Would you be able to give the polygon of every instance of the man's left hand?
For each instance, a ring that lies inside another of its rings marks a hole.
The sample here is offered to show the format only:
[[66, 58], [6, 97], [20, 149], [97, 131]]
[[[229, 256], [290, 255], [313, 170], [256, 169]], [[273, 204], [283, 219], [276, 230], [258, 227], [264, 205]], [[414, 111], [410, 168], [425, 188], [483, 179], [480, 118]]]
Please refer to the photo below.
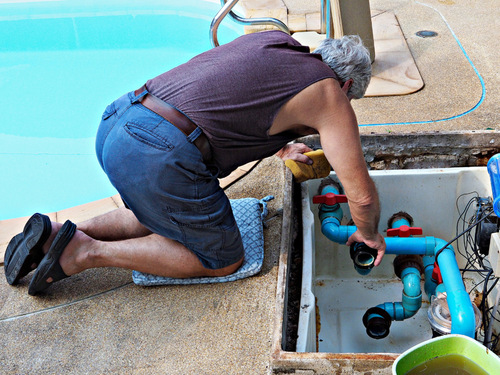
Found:
[[292, 160], [310, 165], [314, 162], [314, 161], [303, 153], [314, 151], [302, 143], [291, 143], [286, 145], [280, 150], [275, 154], [278, 156], [284, 161], [288, 159], [292, 159]]

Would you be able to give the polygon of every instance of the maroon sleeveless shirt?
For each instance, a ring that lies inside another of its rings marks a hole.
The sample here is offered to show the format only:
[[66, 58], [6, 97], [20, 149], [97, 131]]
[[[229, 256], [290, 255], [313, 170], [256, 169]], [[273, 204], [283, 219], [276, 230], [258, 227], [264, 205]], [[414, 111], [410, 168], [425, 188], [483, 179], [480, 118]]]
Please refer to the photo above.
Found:
[[214, 48], [167, 72], [148, 81], [146, 85], [151, 93], [181, 110], [204, 131], [211, 145], [214, 161], [221, 171], [219, 177], [223, 177], [239, 166], [251, 161], [271, 156], [292, 140], [300, 136], [292, 132], [285, 132], [270, 136], [268, 132], [281, 107], [295, 95], [308, 86], [325, 78], [337, 79], [335, 74], [322, 60], [320, 55], [310, 53], [308, 47], [303, 46], [288, 35], [280, 31], [268, 31], [241, 36], [230, 43]]

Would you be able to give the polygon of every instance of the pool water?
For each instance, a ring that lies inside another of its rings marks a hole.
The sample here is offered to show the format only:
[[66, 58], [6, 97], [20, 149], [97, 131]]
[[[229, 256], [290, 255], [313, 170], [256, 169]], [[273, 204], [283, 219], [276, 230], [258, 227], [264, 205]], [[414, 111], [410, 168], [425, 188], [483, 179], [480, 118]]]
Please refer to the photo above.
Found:
[[[29, 215], [35, 212], [52, 212], [117, 194], [100, 168], [95, 156], [94, 139], [102, 112], [108, 104], [126, 92], [137, 89], [149, 79], [188, 60], [195, 55], [211, 48], [209, 37], [210, 22], [220, 8], [220, 2], [196, 0], [100, 1], [62, 0], [63, 1], [11, 2], [0, 1], [0, 83], [4, 96], [0, 104], [0, 171], [2, 177], [0, 187], [0, 220]], [[219, 39], [222, 44], [234, 39], [243, 33], [243, 28], [228, 19], [219, 26]]]

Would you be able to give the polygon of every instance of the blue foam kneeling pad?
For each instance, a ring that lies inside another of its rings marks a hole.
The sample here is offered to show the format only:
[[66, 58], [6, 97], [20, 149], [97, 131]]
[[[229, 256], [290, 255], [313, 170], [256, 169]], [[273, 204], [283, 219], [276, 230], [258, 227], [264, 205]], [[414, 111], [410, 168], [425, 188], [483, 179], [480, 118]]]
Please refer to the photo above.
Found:
[[137, 271], [132, 271], [133, 280], [135, 284], [143, 286], [171, 285], [213, 283], [217, 283], [233, 281], [251, 276], [256, 274], [261, 271], [264, 257], [264, 244], [263, 221], [267, 214], [267, 202], [275, 198], [272, 196], [268, 196], [260, 200], [253, 198], [247, 198], [230, 200], [231, 205], [235, 219], [241, 234], [245, 255], [242, 266], [234, 273], [230, 275], [221, 277], [171, 278], [148, 274]]

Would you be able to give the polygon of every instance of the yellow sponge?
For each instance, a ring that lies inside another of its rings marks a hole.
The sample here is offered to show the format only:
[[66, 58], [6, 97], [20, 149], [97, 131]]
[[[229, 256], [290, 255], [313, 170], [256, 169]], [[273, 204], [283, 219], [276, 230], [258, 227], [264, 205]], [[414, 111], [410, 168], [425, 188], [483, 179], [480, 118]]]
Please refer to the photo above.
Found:
[[323, 150], [317, 150], [315, 151], [307, 152], [304, 154], [313, 160], [313, 164], [311, 165], [299, 162], [289, 159], [285, 160], [285, 165], [290, 169], [296, 180], [296, 181], [300, 183], [305, 181], [311, 179], [323, 178], [329, 175], [331, 168], [329, 163], [324, 154]]

